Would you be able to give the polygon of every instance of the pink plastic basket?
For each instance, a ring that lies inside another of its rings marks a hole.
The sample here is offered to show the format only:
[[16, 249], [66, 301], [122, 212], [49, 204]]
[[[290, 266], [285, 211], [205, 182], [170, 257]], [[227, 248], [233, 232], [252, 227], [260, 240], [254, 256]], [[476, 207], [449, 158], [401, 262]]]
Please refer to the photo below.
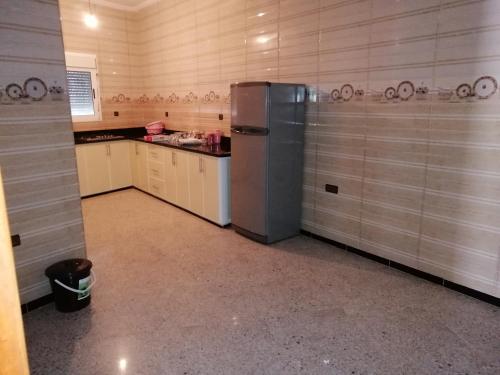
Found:
[[162, 133], [165, 126], [163, 122], [159, 121], [158, 121], [147, 124], [145, 127], [148, 134], [153, 135], [161, 134]]

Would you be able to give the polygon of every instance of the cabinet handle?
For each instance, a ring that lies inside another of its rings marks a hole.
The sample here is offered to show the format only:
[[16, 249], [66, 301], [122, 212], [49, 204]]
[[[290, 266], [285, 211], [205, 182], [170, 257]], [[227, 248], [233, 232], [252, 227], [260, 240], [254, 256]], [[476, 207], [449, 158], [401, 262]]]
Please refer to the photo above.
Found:
[[106, 152], [109, 157], [111, 155], [110, 146], [108, 143], [106, 146]]
[[135, 154], [138, 155], [139, 155], [138, 150], [138, 146], [136, 142], [135, 145]]
[[176, 166], [176, 156], [175, 152], [172, 152], [171, 157], [171, 161], [173, 166]]
[[202, 165], [201, 162], [202, 164], [202, 160], [200, 157], [199, 159], [199, 173], [202, 173]]

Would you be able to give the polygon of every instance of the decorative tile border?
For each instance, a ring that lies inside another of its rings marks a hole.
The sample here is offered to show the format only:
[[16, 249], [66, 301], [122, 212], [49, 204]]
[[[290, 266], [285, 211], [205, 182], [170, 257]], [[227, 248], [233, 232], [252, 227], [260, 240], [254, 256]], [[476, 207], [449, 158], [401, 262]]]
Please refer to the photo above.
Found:
[[33, 104], [44, 101], [49, 99], [53, 101], [62, 101], [65, 97], [65, 89], [58, 84], [57, 80], [53, 81], [53, 85], [49, 86], [41, 79], [37, 77], [29, 77], [24, 80], [23, 84], [19, 84], [15, 82], [6, 83], [5, 87], [0, 86], [0, 104], [4, 105], [21, 104]]
[[188, 92], [190, 93], [188, 94], [184, 97], [183, 102], [185, 104], [193, 104], [197, 102], [198, 98], [199, 97], [192, 92]]
[[220, 96], [213, 91], [210, 91], [210, 92], [206, 94], [201, 98], [201, 102], [204, 104], [215, 103], [219, 101], [220, 100]]
[[161, 94], [157, 93], [154, 97], [150, 98], [148, 95], [144, 94], [136, 98], [127, 97], [121, 93], [103, 100], [108, 103], [119, 104], [135, 103], [140, 104], [186, 104], [190, 105], [201, 104], [212, 104], [219, 103], [230, 104], [231, 97], [229, 93], [222, 95], [218, 94], [213, 90], [211, 90], [207, 93], [200, 96], [194, 92], [192, 90], [182, 98], [178, 96], [174, 91], [168, 97], [164, 98]]
[[166, 100], [167, 103], [169, 103], [173, 104], [178, 103], [180, 99], [175, 93], [171, 93], [171, 94]]
[[[404, 80], [393, 86], [388, 86], [380, 90], [371, 90], [367, 91], [350, 83], [346, 83], [337, 88], [333, 88], [330, 92], [320, 92], [319, 98], [321, 102], [340, 103], [368, 100], [378, 103], [400, 103], [409, 102], [414, 100], [421, 101], [429, 100], [435, 97], [440, 101], [453, 103], [466, 102], [473, 102], [492, 98], [498, 91], [498, 82], [496, 78], [487, 74], [476, 79], [473, 84], [465, 83], [459, 83], [455, 89], [438, 87], [430, 88], [423, 83], [417, 86], [411, 80]], [[230, 104], [231, 100], [230, 92], [222, 96], [218, 94], [212, 89], [208, 93], [199, 96], [192, 90], [181, 99], [174, 91], [165, 99], [158, 93], [151, 99], [145, 94], [133, 100], [122, 94], [112, 97], [110, 101], [118, 104], [134, 102], [140, 104], [175, 104], [179, 103], [191, 105], [198, 104], [212, 104], [217, 103]], [[310, 87], [307, 91], [307, 101], [313, 103], [318, 100], [318, 94], [314, 88]]]
[[[353, 100], [362, 101], [365, 97], [370, 99], [374, 102], [383, 103], [396, 103], [407, 102], [413, 100], [428, 100], [434, 96], [439, 100], [449, 102], [473, 102], [477, 100], [491, 99], [498, 91], [498, 82], [494, 76], [485, 75], [476, 79], [473, 84], [465, 83], [458, 84], [455, 89], [445, 88], [439, 87], [431, 89], [423, 84], [415, 88], [413, 82], [406, 80], [402, 81], [396, 86], [390, 86], [386, 87], [381, 91], [375, 90], [371, 90], [367, 93], [361, 88], [354, 89], [353, 85], [349, 83], [344, 84], [338, 88], [334, 88], [328, 93], [323, 92], [321, 96], [325, 102], [336, 103], [348, 102]], [[308, 97], [311, 101], [311, 92], [308, 92]]]

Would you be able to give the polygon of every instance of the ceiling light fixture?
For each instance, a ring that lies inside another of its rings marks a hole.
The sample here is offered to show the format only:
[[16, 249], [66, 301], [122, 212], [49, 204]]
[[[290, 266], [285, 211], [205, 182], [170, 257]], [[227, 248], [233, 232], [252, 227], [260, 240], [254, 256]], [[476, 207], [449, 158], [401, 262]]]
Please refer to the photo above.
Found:
[[96, 16], [92, 13], [90, 0], [89, 1], [89, 12], [84, 15], [84, 22], [87, 27], [95, 29], [98, 25], [98, 20]]

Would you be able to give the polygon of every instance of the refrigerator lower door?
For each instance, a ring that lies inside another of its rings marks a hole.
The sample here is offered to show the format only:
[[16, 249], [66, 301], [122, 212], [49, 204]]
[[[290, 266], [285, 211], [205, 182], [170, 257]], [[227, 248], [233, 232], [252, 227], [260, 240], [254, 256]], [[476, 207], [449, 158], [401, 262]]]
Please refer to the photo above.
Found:
[[267, 234], [267, 147], [268, 137], [263, 133], [260, 135], [250, 135], [239, 133], [232, 128], [232, 136], [231, 140], [232, 148], [231, 163], [232, 167], [231, 174], [231, 194], [232, 224], [244, 234], [260, 241], [264, 241]]

